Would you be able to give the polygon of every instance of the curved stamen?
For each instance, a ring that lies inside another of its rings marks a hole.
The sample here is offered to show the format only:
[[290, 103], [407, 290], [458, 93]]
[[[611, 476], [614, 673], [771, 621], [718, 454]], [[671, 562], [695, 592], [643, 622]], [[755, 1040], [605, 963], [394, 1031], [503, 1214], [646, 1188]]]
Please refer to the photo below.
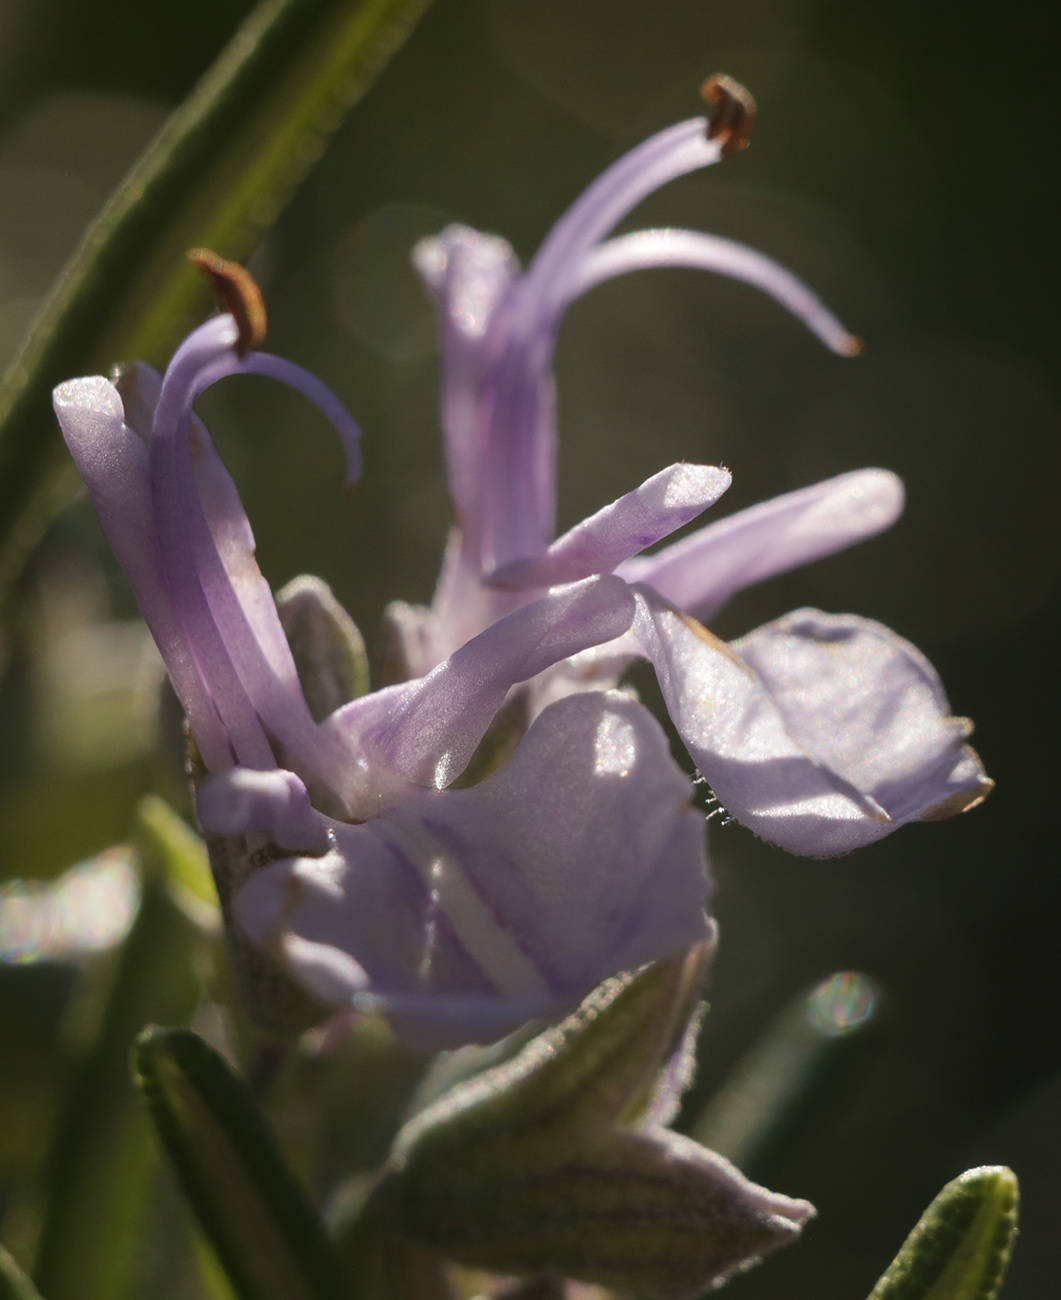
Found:
[[360, 444], [361, 430], [332, 391], [314, 375], [296, 364], [269, 353], [254, 352], [243, 358], [237, 373], [262, 375], [273, 378], [297, 390], [319, 409], [339, 436], [346, 461], [346, 474], [344, 485], [347, 490], [352, 489], [359, 479], [362, 467]]
[[633, 232], [600, 244], [586, 254], [572, 287], [571, 301], [597, 285], [627, 272], [657, 267], [676, 266], [713, 272], [758, 287], [802, 321], [830, 350], [848, 357], [862, 352], [862, 341], [848, 332], [814, 292], [787, 269], [769, 257], [739, 243], [720, 237], [687, 230], [662, 229]]
[[523, 281], [512, 291], [506, 315], [507, 340], [484, 385], [484, 428], [485, 481], [490, 484], [483, 543], [484, 561], [487, 568], [540, 553], [550, 541], [555, 528], [555, 431], [551, 401], [550, 369], [559, 320], [584, 257], [632, 208], [668, 181], [721, 159], [721, 142], [707, 139], [707, 121], [697, 118], [675, 125], [639, 145], [606, 170], [556, 223], [533, 260]]
[[522, 323], [535, 316], [548, 300], [563, 301], [563, 283], [586, 251], [606, 235], [645, 198], [672, 180], [720, 160], [721, 145], [708, 138], [706, 118], [698, 117], [677, 124], [644, 141], [603, 172], [555, 224], [529, 266], [519, 292], [519, 305], [515, 313]]
[[275, 765], [275, 759], [261, 724], [242, 687], [223, 638], [209, 609], [191, 552], [202, 543], [202, 532], [209, 533], [192, 475], [190, 425], [183, 439], [179, 437], [185, 395], [200, 372], [211, 363], [232, 353], [239, 335], [233, 318], [224, 315], [207, 322], [184, 341], [168, 367], [155, 411], [150, 449], [151, 486], [159, 537], [160, 569], [169, 590], [170, 600], [182, 627], [187, 649], [222, 721], [239, 764], [264, 769]]
[[[262, 723], [297, 761], [323, 779], [340, 755], [322, 740], [306, 706], [270, 595], [254, 564], [241, 554], [229, 556], [239, 569], [233, 570], [223, 560], [204, 506], [193, 463], [198, 455], [202, 469], [207, 449], [197, 443], [192, 428], [192, 404], [210, 385], [234, 373], [264, 373], [295, 385], [338, 421], [352, 475], [356, 470], [356, 427], [325, 387], [297, 367], [272, 357], [252, 353], [242, 360], [234, 354], [238, 331], [230, 317], [222, 317], [197, 330], [179, 351], [167, 373], [156, 410], [151, 450], [152, 484], [165, 566], [190, 647], [244, 765], [259, 768], [276, 766]], [[220, 521], [245, 530], [244, 551], [254, 549], [242, 510], [239, 517]], [[213, 505], [231, 513], [232, 503], [218, 498]]]

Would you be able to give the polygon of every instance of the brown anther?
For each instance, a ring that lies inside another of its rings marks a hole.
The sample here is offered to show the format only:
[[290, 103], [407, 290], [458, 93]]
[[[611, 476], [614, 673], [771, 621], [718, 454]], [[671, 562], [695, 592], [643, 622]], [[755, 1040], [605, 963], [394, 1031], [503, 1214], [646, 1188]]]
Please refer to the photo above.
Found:
[[267, 328], [267, 315], [261, 292], [252, 276], [241, 264], [224, 259], [209, 249], [197, 248], [188, 253], [189, 260], [209, 279], [223, 310], [232, 314], [240, 334], [235, 348], [240, 358], [264, 344]]
[[757, 110], [755, 100], [746, 88], [726, 74], [715, 74], [707, 79], [700, 88], [700, 96], [716, 109], [709, 123], [707, 134], [708, 138], [721, 140], [721, 156], [727, 157], [747, 147], [755, 123]]

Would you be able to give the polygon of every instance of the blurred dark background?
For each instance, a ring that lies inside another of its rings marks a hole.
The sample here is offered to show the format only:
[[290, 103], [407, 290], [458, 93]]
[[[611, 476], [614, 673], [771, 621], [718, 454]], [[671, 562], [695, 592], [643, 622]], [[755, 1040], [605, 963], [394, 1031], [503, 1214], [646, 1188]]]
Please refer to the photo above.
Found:
[[[212, 394], [208, 412], [257, 530], [261, 566], [276, 586], [303, 570], [325, 576], [370, 638], [387, 599], [429, 600], [446, 525], [431, 314], [407, 263], [411, 242], [455, 219], [505, 234], [525, 260], [566, 205], [602, 167], [649, 132], [700, 110], [695, 88], [709, 72], [728, 71], [756, 94], [761, 114], [752, 148], [720, 167], [676, 182], [646, 203], [632, 224], [683, 224], [740, 239], [778, 257], [813, 285], [868, 346], [855, 362], [833, 358], [778, 308], [748, 289], [687, 272], [646, 273], [603, 287], [571, 310], [558, 349], [563, 528], [677, 458], [726, 463], [735, 476], [721, 513], [860, 465], [889, 466], [907, 481], [908, 512], [886, 537], [741, 596], [715, 626], [730, 637], [802, 604], [878, 617], [915, 642], [939, 668], [956, 711], [976, 719], [978, 749], [999, 787], [985, 806], [953, 822], [909, 828], [853, 858], [823, 864], [784, 857], [733, 825], [710, 835], [723, 937], [704, 1040], [703, 1090], [720, 1080], [789, 997], [838, 968], [865, 971], [885, 989], [885, 1014], [859, 1059], [760, 1174], [772, 1187], [814, 1200], [821, 1215], [800, 1244], [732, 1285], [732, 1296], [859, 1300], [940, 1184], [974, 1163], [1012, 1163], [1024, 1185], [1024, 1227], [1005, 1296], [1030, 1300], [1056, 1293], [1056, 1223], [1061, 1213], [1060, 873], [1052, 843], [1055, 812], [1060, 479], [1055, 209], [1049, 199], [1061, 111], [1044, 4], [1026, 1], [995, 7], [895, 0], [440, 0], [339, 135], [256, 259], [271, 311], [271, 348], [313, 368], [341, 395], [365, 429], [365, 477], [351, 500], [341, 494], [339, 450], [299, 400], [252, 381]], [[105, 195], [248, 10], [243, 0], [5, 0], [0, 6], [0, 361], [9, 360], [33, 310]], [[154, 784], [180, 799], [171, 737], [156, 746], [152, 663], [89, 507], [80, 501], [53, 527], [28, 580], [0, 694], [0, 868], [4, 877], [51, 876], [125, 835], [134, 798]], [[71, 980], [60, 964], [29, 961], [0, 970], [0, 1213], [43, 1158]]]

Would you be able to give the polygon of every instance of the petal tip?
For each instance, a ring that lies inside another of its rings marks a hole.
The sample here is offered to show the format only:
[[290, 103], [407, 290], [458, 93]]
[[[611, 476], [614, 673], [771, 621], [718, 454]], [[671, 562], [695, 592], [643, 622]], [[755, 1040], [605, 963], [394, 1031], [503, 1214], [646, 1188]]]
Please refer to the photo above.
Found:
[[974, 786], [957, 790], [945, 799], [931, 806], [921, 813], [917, 820], [925, 822], [941, 821], [971, 810], [983, 803], [995, 787], [995, 781], [985, 775], [981, 775]]
[[52, 392], [53, 407], [57, 412], [71, 410], [91, 411], [120, 418], [125, 414], [120, 395], [110, 380], [100, 374], [67, 380], [57, 385]]

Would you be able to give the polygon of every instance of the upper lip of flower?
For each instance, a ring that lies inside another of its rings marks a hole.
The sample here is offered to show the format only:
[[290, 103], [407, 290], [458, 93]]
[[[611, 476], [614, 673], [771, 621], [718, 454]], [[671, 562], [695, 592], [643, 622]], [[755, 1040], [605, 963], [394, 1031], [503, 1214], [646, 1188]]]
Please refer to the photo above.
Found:
[[227, 313], [198, 328], [181, 344], [162, 381], [144, 365], [129, 369], [122, 384], [138, 417], [150, 419], [150, 431], [127, 424], [121, 393], [100, 377], [69, 381], [57, 388], [54, 401], [61, 424], [100, 512], [105, 531], [126, 570], [191, 721], [206, 766], [218, 770], [237, 762], [256, 768], [276, 765], [270, 737], [282, 737], [285, 746], [318, 775], [324, 761], [268, 588], [253, 559], [254, 541], [236, 491], [192, 405], [217, 380], [240, 372], [270, 375], [298, 388], [330, 417], [345, 446], [351, 479], [358, 473], [358, 429], [330, 392], [314, 376], [284, 360], [257, 351], [239, 356], [240, 329]]
[[[511, 252], [496, 240], [456, 225], [417, 246], [414, 261], [438, 301], [447, 391], [444, 402], [450, 482], [465, 544], [484, 572], [541, 554], [553, 537], [555, 513], [555, 435], [551, 407], [551, 363], [559, 322], [567, 306], [588, 289], [612, 277], [646, 267], [666, 265], [704, 268], [757, 285], [795, 313], [833, 350], [849, 355], [861, 347], [811, 291], [787, 270], [760, 253], [729, 240], [686, 230], [649, 230], [605, 240], [614, 225], [650, 193], [672, 179], [722, 159], [723, 137], [710, 138], [706, 118], [693, 118], [651, 137], [608, 168], [558, 221], [521, 277]], [[468, 300], [478, 304], [469, 316]]]

